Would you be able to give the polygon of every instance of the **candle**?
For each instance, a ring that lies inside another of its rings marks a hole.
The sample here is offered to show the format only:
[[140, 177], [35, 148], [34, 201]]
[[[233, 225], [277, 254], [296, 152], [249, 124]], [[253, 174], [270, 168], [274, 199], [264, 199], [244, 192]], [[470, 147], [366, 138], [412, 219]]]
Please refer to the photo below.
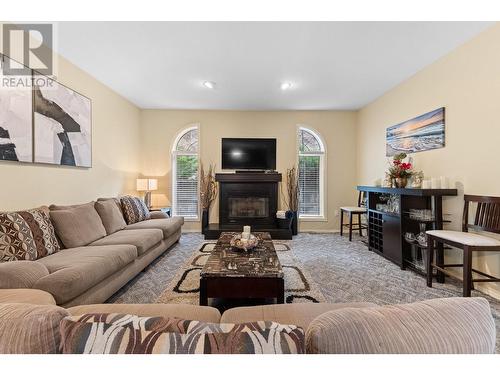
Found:
[[250, 233], [251, 231], [251, 227], [249, 226], [244, 226], [243, 228], [243, 232], [246, 233]]
[[248, 232], [244, 232], [241, 234], [241, 238], [244, 240], [246, 240], [250, 239], [250, 233]]
[[432, 178], [431, 183], [432, 190], [433, 189], [440, 189], [441, 187], [440, 179], [438, 178]]
[[449, 188], [449, 178], [444, 176], [441, 176], [440, 179], [441, 187], [442, 189], [446, 189]]

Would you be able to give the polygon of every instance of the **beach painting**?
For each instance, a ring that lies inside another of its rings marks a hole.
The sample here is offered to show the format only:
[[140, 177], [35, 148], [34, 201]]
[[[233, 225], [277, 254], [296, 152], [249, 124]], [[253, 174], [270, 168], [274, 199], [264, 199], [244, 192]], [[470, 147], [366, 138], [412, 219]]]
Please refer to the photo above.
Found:
[[401, 152], [408, 153], [412, 153], [441, 148], [445, 146], [445, 108], [443, 107], [398, 124], [387, 128], [386, 133], [386, 156], [393, 156]]

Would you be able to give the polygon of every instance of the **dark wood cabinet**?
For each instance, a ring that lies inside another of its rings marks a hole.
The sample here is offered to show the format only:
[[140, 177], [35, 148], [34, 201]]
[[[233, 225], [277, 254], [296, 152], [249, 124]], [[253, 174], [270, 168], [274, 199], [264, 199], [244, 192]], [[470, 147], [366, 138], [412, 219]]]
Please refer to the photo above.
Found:
[[[363, 186], [357, 186], [358, 190], [366, 192], [367, 198], [368, 248], [403, 268], [409, 267], [419, 271], [413, 266], [412, 249], [412, 245], [405, 240], [405, 232], [417, 233], [420, 229], [423, 222], [427, 229], [442, 229], [443, 224], [442, 209], [442, 196], [457, 196], [457, 189], [406, 189]], [[409, 213], [413, 210], [429, 210], [432, 214], [432, 220], [419, 221], [414, 219]], [[390, 212], [385, 211], [381, 206], [388, 206], [388, 200], [392, 203]]]
[[401, 225], [400, 218], [401, 217], [387, 214], [383, 214], [382, 217], [382, 229], [383, 245], [382, 252], [384, 256], [395, 263], [401, 267], [403, 267], [403, 255], [401, 249], [401, 243], [402, 239], [401, 232]]

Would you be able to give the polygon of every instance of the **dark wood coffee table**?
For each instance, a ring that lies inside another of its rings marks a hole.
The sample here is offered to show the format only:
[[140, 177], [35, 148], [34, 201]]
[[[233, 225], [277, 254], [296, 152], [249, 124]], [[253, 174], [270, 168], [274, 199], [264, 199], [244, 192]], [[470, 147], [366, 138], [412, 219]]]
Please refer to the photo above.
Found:
[[284, 274], [269, 233], [263, 232], [252, 233], [260, 239], [258, 246], [248, 252], [237, 249], [233, 249], [230, 245], [230, 239], [237, 233], [223, 232], [220, 237], [201, 272], [200, 281], [200, 305], [208, 305], [208, 298], [246, 299], [253, 298], [275, 298], [278, 304], [284, 303]]

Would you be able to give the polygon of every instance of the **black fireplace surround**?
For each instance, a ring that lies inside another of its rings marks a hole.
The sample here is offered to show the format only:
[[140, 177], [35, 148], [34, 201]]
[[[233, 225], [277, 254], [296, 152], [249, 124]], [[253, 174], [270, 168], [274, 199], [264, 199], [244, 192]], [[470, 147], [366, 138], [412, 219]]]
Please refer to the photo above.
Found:
[[238, 173], [222, 173], [216, 174], [215, 178], [219, 185], [219, 224], [210, 224], [205, 232], [205, 238], [210, 239], [216, 239], [222, 231], [241, 231], [244, 225], [250, 225], [253, 231], [265, 231], [270, 233], [273, 238], [282, 239], [291, 239], [291, 232], [285, 229], [279, 229], [277, 225], [276, 213], [278, 208], [278, 199], [279, 185], [283, 176], [279, 173], [270, 173], [240, 172]]

